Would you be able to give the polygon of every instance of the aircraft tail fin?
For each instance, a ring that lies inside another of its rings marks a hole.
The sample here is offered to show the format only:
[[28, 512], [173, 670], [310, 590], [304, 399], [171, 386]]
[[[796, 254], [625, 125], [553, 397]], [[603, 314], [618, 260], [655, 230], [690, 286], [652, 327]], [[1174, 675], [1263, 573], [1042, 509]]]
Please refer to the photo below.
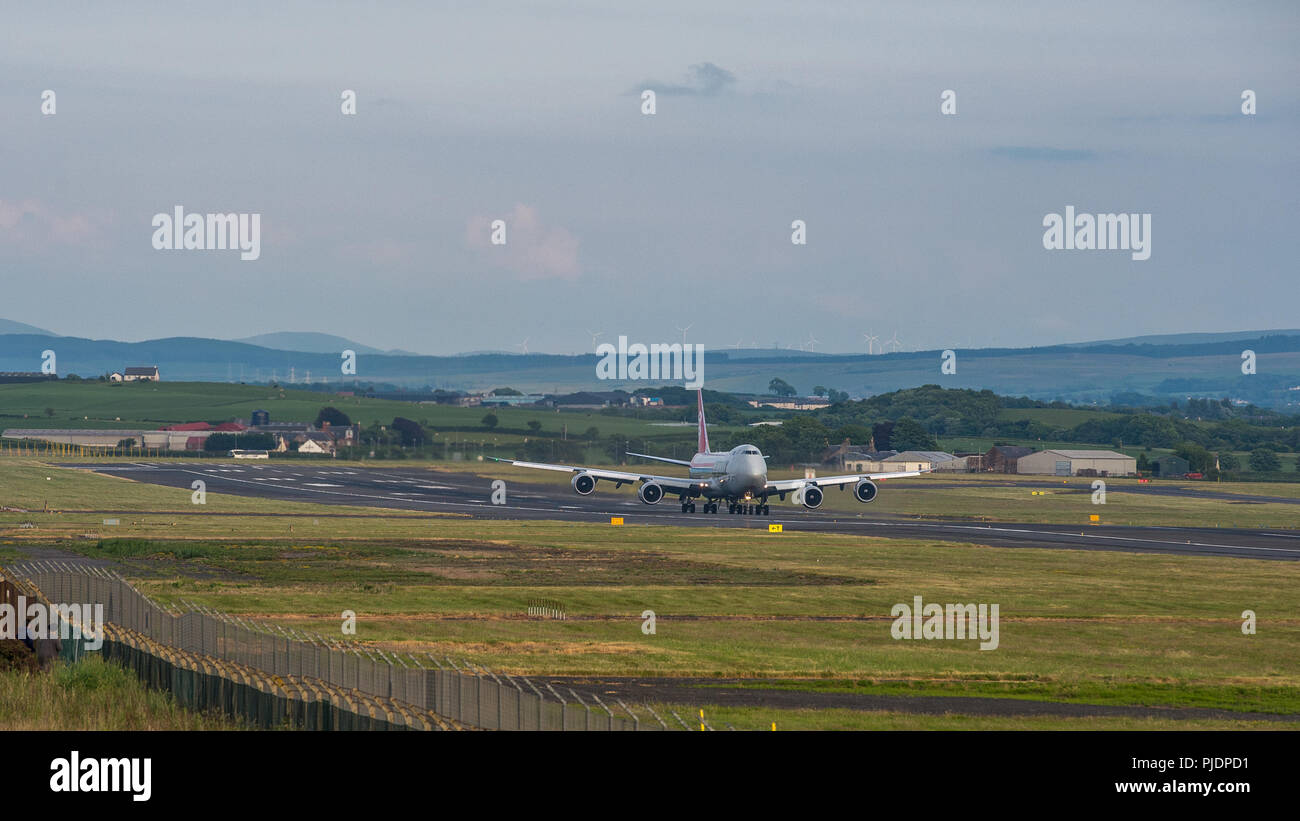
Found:
[[709, 448], [703, 398], [701, 389], [697, 391], [698, 405], [698, 452], [703, 453], [709, 453]]

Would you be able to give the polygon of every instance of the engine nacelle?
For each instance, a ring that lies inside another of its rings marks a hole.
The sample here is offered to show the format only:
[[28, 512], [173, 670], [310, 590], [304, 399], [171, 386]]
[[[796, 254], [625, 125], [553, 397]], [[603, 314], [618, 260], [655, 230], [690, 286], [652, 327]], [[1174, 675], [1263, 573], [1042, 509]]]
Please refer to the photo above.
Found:
[[804, 487], [801, 493], [801, 502], [805, 508], [812, 510], [819, 508], [823, 501], [823, 493], [821, 489], [814, 485], [809, 485]]
[[596, 484], [596, 477], [584, 472], [576, 474], [571, 481], [574, 491], [581, 495], [589, 495], [594, 491]]
[[858, 501], [865, 503], [871, 503], [877, 495], [878, 489], [875, 483], [868, 479], [862, 479], [854, 488], [854, 494]]
[[637, 492], [639, 498], [644, 504], [651, 505], [657, 504], [662, 500], [664, 493], [663, 487], [654, 482], [646, 482], [640, 486]]

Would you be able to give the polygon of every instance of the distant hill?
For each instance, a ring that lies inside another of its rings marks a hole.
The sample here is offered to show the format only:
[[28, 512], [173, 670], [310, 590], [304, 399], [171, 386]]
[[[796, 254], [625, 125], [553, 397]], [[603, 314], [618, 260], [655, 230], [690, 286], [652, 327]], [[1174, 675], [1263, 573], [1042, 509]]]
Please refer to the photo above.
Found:
[[[860, 398], [928, 384], [993, 391], [1001, 395], [1105, 405], [1121, 393], [1125, 402], [1163, 402], [1190, 397], [1232, 398], [1279, 409], [1300, 409], [1300, 332], [1280, 332], [1183, 342], [1180, 335], [1051, 347], [958, 349], [956, 373], [941, 374], [941, 351], [929, 351], [868, 355], [725, 349], [707, 352], [703, 376], [708, 388], [735, 393], [765, 394], [773, 377], [783, 379], [804, 395], [823, 385]], [[567, 393], [655, 387], [655, 383], [596, 379], [596, 355], [489, 353], [459, 356], [394, 355], [328, 335], [305, 335], [325, 350], [299, 351], [234, 341], [181, 337], [132, 343], [27, 333], [0, 335], [0, 371], [39, 371], [43, 349], [56, 351], [59, 373], [91, 377], [130, 366], [158, 365], [163, 380], [299, 384], [327, 382], [345, 388], [384, 384], [414, 389], [477, 390], [506, 386], [530, 393]], [[356, 377], [342, 375], [339, 354], [346, 347], [358, 352]], [[1242, 375], [1240, 354], [1247, 347], [1257, 352], [1257, 374]]]
[[53, 332], [47, 330], [23, 323], [5, 319], [0, 319], [0, 334], [25, 334], [55, 336]]
[[1300, 329], [1287, 329], [1285, 330], [1266, 330], [1211, 333], [1190, 333], [1147, 335], [1134, 337], [1067, 344], [1062, 347], [1091, 347], [1101, 345], [1175, 345], [1247, 340], [1273, 335], [1300, 336]]
[[387, 351], [369, 346], [335, 335], [310, 332], [275, 332], [239, 339], [232, 341], [245, 343], [273, 349], [314, 353], [329, 353], [338, 354], [345, 350], [352, 350], [359, 354], [410, 355], [418, 355], [397, 349]]

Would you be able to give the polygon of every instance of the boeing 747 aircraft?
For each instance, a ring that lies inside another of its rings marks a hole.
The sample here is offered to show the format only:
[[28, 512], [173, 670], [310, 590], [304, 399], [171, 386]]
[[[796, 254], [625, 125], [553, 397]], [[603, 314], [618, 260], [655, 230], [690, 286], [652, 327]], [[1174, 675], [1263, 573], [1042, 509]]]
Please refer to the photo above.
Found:
[[616, 488], [626, 484], [641, 483], [636, 492], [642, 503], [656, 505], [668, 494], [678, 495], [683, 513], [696, 513], [696, 499], [702, 499], [705, 513], [718, 513], [721, 500], [726, 500], [730, 514], [770, 515], [768, 497], [777, 496], [783, 501], [787, 494], [794, 494], [797, 501], [810, 510], [819, 508], [824, 500], [823, 488], [853, 484], [854, 497], [864, 504], [873, 501], [878, 491], [874, 480], [917, 476], [924, 471], [907, 471], [768, 481], [766, 459], [753, 444], [741, 444], [726, 452], [713, 452], [709, 449], [702, 394], [698, 394], [698, 451], [690, 462], [629, 452], [628, 455], [689, 467], [689, 477], [660, 476], [643, 473], [500, 459], [493, 459], [520, 467], [573, 473], [571, 484], [577, 493], [584, 496], [593, 493], [599, 480], [613, 482]]

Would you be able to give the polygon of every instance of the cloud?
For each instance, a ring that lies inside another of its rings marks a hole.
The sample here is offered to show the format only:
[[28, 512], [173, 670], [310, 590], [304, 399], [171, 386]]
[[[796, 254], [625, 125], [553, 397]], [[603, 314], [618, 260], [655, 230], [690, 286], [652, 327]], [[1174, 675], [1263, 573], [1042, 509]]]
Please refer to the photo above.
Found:
[[692, 96], [713, 97], [722, 93], [734, 84], [736, 79], [734, 74], [710, 62], [692, 65], [688, 67], [686, 84], [677, 85], [664, 83], [653, 80], [647, 80], [628, 93], [638, 94], [645, 89], [653, 89], [658, 95], [671, 96]]
[[12, 202], [0, 200], [0, 242], [16, 245], [42, 246], [51, 244], [64, 245], [82, 244], [92, 239], [96, 232], [96, 227], [89, 217], [77, 213], [67, 214], [59, 213], [42, 203], [31, 200]]
[[466, 243], [469, 248], [476, 250], [483, 259], [496, 266], [512, 272], [522, 280], [551, 279], [576, 279], [581, 273], [578, 257], [579, 241], [563, 227], [543, 225], [538, 217], [536, 207], [517, 203], [506, 220], [506, 244], [493, 246], [491, 239], [493, 218], [484, 216], [472, 216], [467, 223]]
[[1070, 162], [1097, 159], [1098, 155], [1094, 151], [1074, 149], [1060, 149], [1048, 147], [1032, 146], [999, 146], [991, 150], [992, 155], [1018, 160], [1058, 162]]

